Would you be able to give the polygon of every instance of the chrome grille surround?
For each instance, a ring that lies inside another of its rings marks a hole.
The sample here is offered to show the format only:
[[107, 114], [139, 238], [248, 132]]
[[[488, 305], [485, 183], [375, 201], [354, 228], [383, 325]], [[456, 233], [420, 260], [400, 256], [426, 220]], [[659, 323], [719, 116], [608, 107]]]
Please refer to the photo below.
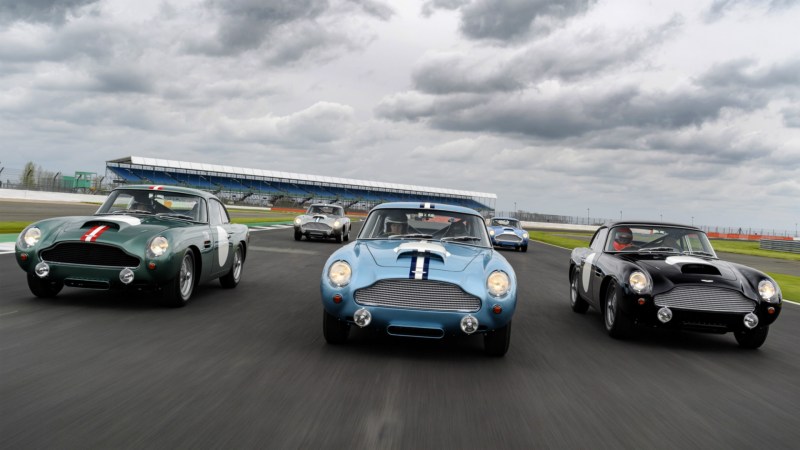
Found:
[[746, 313], [754, 311], [756, 306], [755, 302], [734, 290], [716, 287], [696, 286], [678, 286], [663, 294], [656, 295], [654, 299], [655, 305], [684, 310], [712, 312], [735, 313]]
[[366, 306], [376, 306], [409, 309], [418, 309], [434, 311], [477, 312], [481, 306], [481, 300], [477, 297], [467, 293], [458, 286], [454, 284], [432, 280], [396, 279], [387, 279], [378, 281], [370, 286], [356, 290], [354, 296], [356, 303]]
[[303, 231], [318, 231], [329, 232], [332, 230], [331, 226], [324, 223], [318, 222], [309, 222], [302, 225]]
[[138, 267], [140, 263], [140, 259], [127, 253], [120, 248], [115, 246], [97, 243], [77, 242], [60, 242], [54, 246], [41, 251], [40, 256], [43, 261], [55, 263], [104, 267], [125, 267], [134, 268]]
[[519, 243], [523, 240], [523, 239], [515, 234], [505, 233], [504, 234], [496, 235], [495, 240], [500, 242]]

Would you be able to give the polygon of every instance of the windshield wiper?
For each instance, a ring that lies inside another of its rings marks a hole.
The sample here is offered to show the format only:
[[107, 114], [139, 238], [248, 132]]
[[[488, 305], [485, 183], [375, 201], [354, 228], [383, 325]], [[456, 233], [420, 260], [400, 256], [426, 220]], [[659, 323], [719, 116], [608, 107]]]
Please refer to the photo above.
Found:
[[98, 213], [103, 215], [108, 214], [118, 214], [122, 213], [126, 214], [135, 213], [146, 214], [150, 214], [150, 215], [154, 214], [153, 212], [145, 210], [133, 209], [118, 209], [120, 210], [115, 210], [110, 212], [102, 213]]
[[478, 241], [482, 239], [477, 237], [471, 236], [458, 236], [456, 237], [445, 237], [441, 238], [441, 241]]
[[642, 248], [637, 251], [640, 253], [648, 253], [663, 252], [678, 253], [680, 252], [676, 249], [672, 247], [654, 247], [650, 248]]
[[177, 213], [157, 213], [156, 215], [160, 217], [163, 216], [171, 217], [189, 220], [191, 221], [195, 221], [194, 217], [185, 214]]
[[389, 239], [413, 239], [417, 238], [426, 239], [431, 239], [432, 235], [428, 234], [416, 233], [411, 233], [413, 234], [395, 235], [389, 236]]
[[715, 257], [714, 255], [709, 252], [701, 251], [685, 251], [681, 253], [684, 255], [698, 255], [710, 257]]

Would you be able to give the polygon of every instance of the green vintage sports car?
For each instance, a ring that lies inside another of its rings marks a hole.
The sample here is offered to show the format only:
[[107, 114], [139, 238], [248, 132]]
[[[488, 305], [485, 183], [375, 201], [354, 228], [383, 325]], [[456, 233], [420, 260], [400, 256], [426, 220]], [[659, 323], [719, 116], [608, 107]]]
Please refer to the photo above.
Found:
[[223, 287], [234, 288], [240, 281], [249, 241], [249, 231], [245, 225], [231, 223], [227, 210], [217, 197], [206, 192], [182, 187], [137, 185], [121, 187], [112, 191], [104, 203], [93, 216], [50, 218], [31, 224], [22, 231], [16, 243], [16, 261], [26, 273], [29, 287], [35, 296], [44, 298], [55, 297], [64, 286], [83, 288], [157, 292], [168, 306], [183, 307], [189, 300], [197, 283], [219, 278]]

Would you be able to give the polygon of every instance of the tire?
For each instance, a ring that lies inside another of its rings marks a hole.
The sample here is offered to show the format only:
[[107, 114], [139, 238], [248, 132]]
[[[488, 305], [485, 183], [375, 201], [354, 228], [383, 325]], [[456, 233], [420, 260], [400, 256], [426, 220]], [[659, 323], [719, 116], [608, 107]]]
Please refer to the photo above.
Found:
[[484, 336], [484, 350], [486, 355], [496, 357], [503, 357], [507, 352], [510, 346], [511, 324], [510, 320], [505, 326], [492, 331], [487, 332]]
[[522, 252], [527, 252], [528, 248], [527, 244], [526, 246], [523, 246], [522, 248]]
[[572, 310], [577, 313], [582, 314], [586, 313], [589, 307], [589, 305], [587, 301], [581, 297], [578, 284], [579, 282], [579, 275], [577, 267], [573, 267], [570, 278], [570, 302]]
[[299, 230], [295, 230], [294, 234], [294, 238], [296, 241], [300, 241], [302, 239], [302, 235], [300, 231]]
[[611, 281], [606, 292], [606, 300], [603, 313], [604, 322], [607, 333], [613, 338], [618, 339], [625, 339], [631, 336], [633, 326], [631, 320], [624, 314], [619, 306], [620, 296], [619, 290], [615, 281]]
[[339, 234], [334, 236], [337, 243], [341, 243], [343, 239], [344, 231], [341, 231], [343, 232]]
[[337, 345], [344, 344], [347, 340], [350, 328], [348, 323], [340, 320], [323, 309], [323, 334], [325, 339], [328, 344]]
[[195, 281], [194, 271], [195, 271], [194, 257], [192, 251], [187, 249], [184, 253], [181, 259], [181, 263], [173, 280], [167, 284], [162, 293], [162, 300], [165, 305], [171, 307], [182, 307], [186, 305], [190, 299], [193, 292]]
[[230, 289], [234, 288], [238, 285], [241, 278], [244, 262], [243, 251], [241, 245], [237, 245], [233, 255], [233, 261], [231, 269], [228, 273], [220, 277], [220, 283], [222, 287]]
[[769, 329], [769, 325], [755, 329], [746, 331], [734, 332], [734, 337], [741, 348], [748, 349], [757, 349], [764, 343], [767, 337]]
[[350, 240], [349, 236], [351, 229], [352, 228], [348, 227], [347, 232], [345, 235], [343, 240], [346, 242]]
[[27, 272], [27, 280], [29, 288], [33, 295], [39, 298], [55, 298], [62, 289], [63, 287], [63, 283], [40, 278], [36, 276], [33, 272]]

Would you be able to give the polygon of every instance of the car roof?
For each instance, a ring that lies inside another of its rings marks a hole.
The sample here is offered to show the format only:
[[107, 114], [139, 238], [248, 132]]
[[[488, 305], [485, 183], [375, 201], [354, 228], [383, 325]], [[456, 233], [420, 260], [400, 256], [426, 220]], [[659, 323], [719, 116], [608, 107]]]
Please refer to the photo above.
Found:
[[178, 186], [162, 185], [123, 185], [115, 188], [114, 190], [142, 190], [162, 192], [168, 192], [188, 194], [200, 196], [207, 199], [210, 198], [217, 198], [216, 196], [206, 191], [197, 189]]
[[309, 205], [309, 207], [320, 206], [330, 207], [334, 207], [343, 208], [343, 206], [334, 204], [322, 203], [316, 203]]
[[371, 210], [373, 211], [381, 209], [414, 209], [412, 210], [428, 209], [434, 212], [437, 211], [444, 211], [468, 214], [480, 216], [478, 212], [470, 208], [442, 203], [414, 202], [388, 202], [377, 205]]
[[611, 228], [620, 226], [637, 227], [657, 227], [661, 226], [666, 227], [671, 227], [682, 228], [699, 231], [703, 232], [701, 229], [693, 226], [683, 224], [654, 221], [640, 220], [642, 221], [630, 220], [625, 221], [617, 221], [602, 225], [604, 227]]

